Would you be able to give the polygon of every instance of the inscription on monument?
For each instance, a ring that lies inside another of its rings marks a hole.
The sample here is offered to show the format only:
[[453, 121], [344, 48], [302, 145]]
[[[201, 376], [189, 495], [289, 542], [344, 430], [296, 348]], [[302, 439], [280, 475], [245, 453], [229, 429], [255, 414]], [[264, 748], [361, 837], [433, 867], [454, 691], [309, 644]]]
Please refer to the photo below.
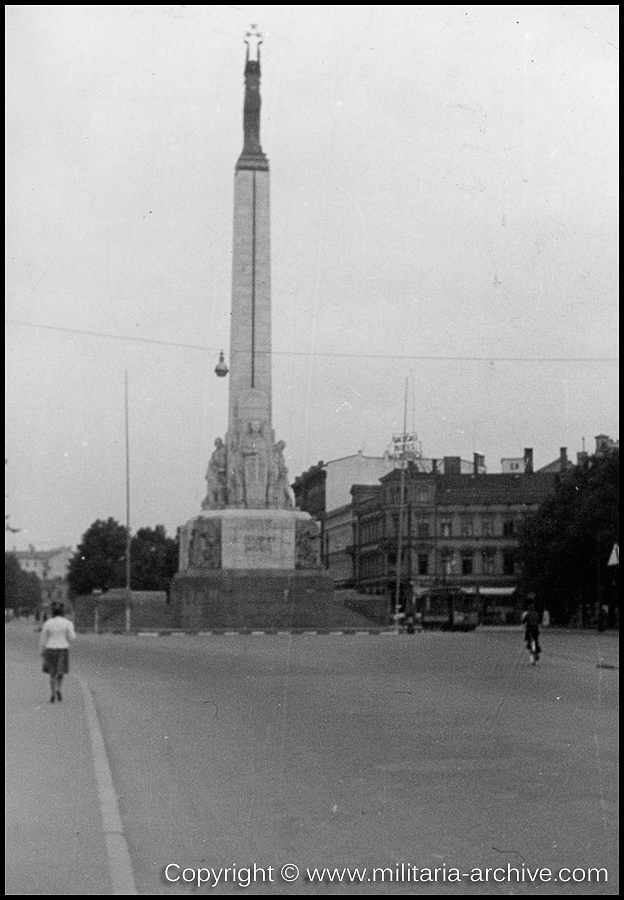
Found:
[[224, 517], [222, 524], [222, 549], [223, 559], [222, 563], [224, 568], [273, 568], [277, 569], [294, 568], [295, 558], [295, 521], [288, 516], [276, 518], [247, 516], [242, 515], [235, 518]]
[[272, 550], [276, 542], [276, 535], [246, 535], [244, 538], [244, 547], [246, 553], [271, 553]]

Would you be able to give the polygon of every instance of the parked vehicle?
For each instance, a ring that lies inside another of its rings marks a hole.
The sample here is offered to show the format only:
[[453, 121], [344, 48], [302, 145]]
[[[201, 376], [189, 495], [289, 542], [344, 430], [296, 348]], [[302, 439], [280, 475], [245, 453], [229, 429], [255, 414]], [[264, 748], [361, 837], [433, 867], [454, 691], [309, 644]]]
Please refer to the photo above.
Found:
[[451, 588], [437, 587], [430, 590], [414, 598], [415, 610], [415, 621], [421, 625], [423, 629], [434, 628], [445, 630], [474, 630], [479, 622], [479, 613], [480, 601], [477, 595], [467, 593], [459, 588]]

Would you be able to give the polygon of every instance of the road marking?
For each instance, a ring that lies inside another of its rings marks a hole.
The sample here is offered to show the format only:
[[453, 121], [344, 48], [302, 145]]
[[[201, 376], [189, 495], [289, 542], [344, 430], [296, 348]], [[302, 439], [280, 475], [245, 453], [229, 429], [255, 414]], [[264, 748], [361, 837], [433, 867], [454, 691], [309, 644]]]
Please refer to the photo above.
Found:
[[81, 677], [75, 676], [82, 691], [92, 749], [95, 773], [100, 805], [110, 876], [114, 895], [138, 895], [134, 877], [130, 853], [124, 832], [108, 758], [96, 710], [90, 690]]

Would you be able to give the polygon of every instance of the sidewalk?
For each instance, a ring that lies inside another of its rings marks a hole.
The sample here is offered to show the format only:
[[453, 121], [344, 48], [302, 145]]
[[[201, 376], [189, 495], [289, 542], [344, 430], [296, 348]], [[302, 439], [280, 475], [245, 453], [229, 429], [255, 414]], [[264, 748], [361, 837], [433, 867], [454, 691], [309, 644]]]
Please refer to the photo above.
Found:
[[65, 678], [62, 703], [49, 704], [49, 678], [42, 673], [37, 648], [37, 638], [32, 623], [9, 623], [5, 643], [5, 741], [6, 839], [5, 890], [8, 895], [32, 894], [37, 895], [109, 895], [112, 891], [86, 715], [81, 688], [71, 674]]

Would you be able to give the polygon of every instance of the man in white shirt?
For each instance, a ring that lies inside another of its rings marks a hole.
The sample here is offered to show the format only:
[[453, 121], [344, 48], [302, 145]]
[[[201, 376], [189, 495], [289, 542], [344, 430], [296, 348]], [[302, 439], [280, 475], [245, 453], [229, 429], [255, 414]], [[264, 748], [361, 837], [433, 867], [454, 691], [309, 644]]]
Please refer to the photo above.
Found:
[[51, 610], [51, 617], [43, 625], [40, 635], [39, 645], [43, 661], [42, 671], [50, 675], [51, 696], [49, 702], [62, 701], [61, 687], [64, 675], [69, 672], [69, 645], [76, 637], [73, 623], [63, 615], [64, 611], [62, 604], [53, 604]]

